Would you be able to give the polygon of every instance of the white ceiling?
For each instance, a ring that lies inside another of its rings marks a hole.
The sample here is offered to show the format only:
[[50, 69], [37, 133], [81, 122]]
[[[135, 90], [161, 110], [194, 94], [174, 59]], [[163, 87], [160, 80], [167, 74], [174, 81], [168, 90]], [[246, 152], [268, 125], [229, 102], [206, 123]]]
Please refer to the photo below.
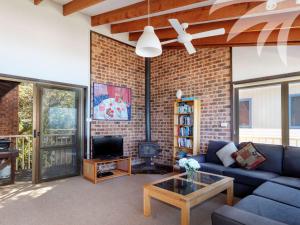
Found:
[[[93, 6], [92, 6], [80, 11], [81, 13], [86, 15], [91, 16], [103, 13], [110, 11], [130, 5], [140, 2], [145, 1], [143, 0], [104, 0], [104, 1]], [[161, 15], [166, 13], [170, 13], [194, 8], [204, 6], [211, 5], [216, 0], [209, 0], [189, 5], [184, 7], [180, 7], [175, 9], [163, 11], [164, 12], [154, 13], [150, 15], [152, 16], [156, 16]], [[62, 5], [67, 3], [71, 1], [72, 0], [51, 0]], [[139, 19], [147, 17], [148, 16], [142, 16], [140, 17], [136, 17], [136, 18], [123, 21], [119, 21], [117, 22], [122, 22]], [[221, 1], [225, 1], [223, 2], [229, 1], [233, 1], [231, 0], [218, 0]]]
[[[133, 4], [143, 1], [144, 0], [105, 0], [105, 1], [85, 9], [80, 12], [83, 13], [83, 14], [91, 16], [103, 13], [110, 11], [127, 6]], [[62, 5], [67, 3], [71, 1], [72, 0], [52, 0]]]

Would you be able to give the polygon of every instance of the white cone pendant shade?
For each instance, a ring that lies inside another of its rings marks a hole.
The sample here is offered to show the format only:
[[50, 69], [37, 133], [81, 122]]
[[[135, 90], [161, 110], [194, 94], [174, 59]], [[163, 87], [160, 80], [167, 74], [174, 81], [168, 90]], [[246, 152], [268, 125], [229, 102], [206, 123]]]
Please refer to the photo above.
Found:
[[152, 26], [146, 26], [143, 33], [140, 37], [137, 43], [135, 53], [136, 51], [136, 54], [142, 57], [149, 57], [149, 58], [158, 56], [162, 54], [162, 47], [159, 39], [156, 35]]

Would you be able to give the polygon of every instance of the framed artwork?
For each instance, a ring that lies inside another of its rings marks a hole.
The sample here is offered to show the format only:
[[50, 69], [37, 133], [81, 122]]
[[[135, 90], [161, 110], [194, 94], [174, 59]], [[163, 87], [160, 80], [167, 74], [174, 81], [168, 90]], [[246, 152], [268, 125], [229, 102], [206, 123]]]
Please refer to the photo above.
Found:
[[117, 86], [102, 84], [94, 83], [93, 88], [93, 118], [99, 120], [125, 121], [131, 121], [131, 89]]

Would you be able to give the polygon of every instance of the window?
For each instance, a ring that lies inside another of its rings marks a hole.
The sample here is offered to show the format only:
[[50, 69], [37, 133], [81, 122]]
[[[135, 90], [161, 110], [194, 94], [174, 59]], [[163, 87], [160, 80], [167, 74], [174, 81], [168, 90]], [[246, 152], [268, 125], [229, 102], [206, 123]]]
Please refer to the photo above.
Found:
[[295, 95], [290, 95], [289, 104], [290, 110], [290, 128], [299, 129], [300, 129], [300, 94], [293, 94]]
[[251, 116], [252, 112], [252, 99], [240, 99], [239, 104], [239, 127], [242, 128], [251, 128], [252, 126]]
[[300, 84], [299, 82], [297, 83], [290, 83], [289, 86], [289, 142], [288, 144], [292, 146], [296, 146], [300, 147]]
[[281, 85], [270, 85], [255, 87], [247, 87], [238, 89], [238, 98], [239, 104], [238, 119], [239, 125], [238, 123], [237, 129], [239, 129], [239, 141], [242, 142], [267, 143], [268, 144], [282, 144], [282, 136], [281, 113]]
[[272, 144], [280, 144], [300, 147], [300, 81], [290, 81], [286, 79], [284, 82], [269, 81], [265, 82], [261, 80], [257, 83], [241, 84], [235, 87], [235, 98], [236, 106], [234, 114], [235, 114], [235, 141], [242, 142], [248, 142]]

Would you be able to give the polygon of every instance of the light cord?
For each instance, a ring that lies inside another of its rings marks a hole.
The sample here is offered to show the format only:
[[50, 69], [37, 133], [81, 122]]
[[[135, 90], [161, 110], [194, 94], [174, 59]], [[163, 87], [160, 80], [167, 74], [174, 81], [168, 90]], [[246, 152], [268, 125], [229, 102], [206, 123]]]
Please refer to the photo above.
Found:
[[148, 26], [150, 26], [150, 0], [148, 0]]

